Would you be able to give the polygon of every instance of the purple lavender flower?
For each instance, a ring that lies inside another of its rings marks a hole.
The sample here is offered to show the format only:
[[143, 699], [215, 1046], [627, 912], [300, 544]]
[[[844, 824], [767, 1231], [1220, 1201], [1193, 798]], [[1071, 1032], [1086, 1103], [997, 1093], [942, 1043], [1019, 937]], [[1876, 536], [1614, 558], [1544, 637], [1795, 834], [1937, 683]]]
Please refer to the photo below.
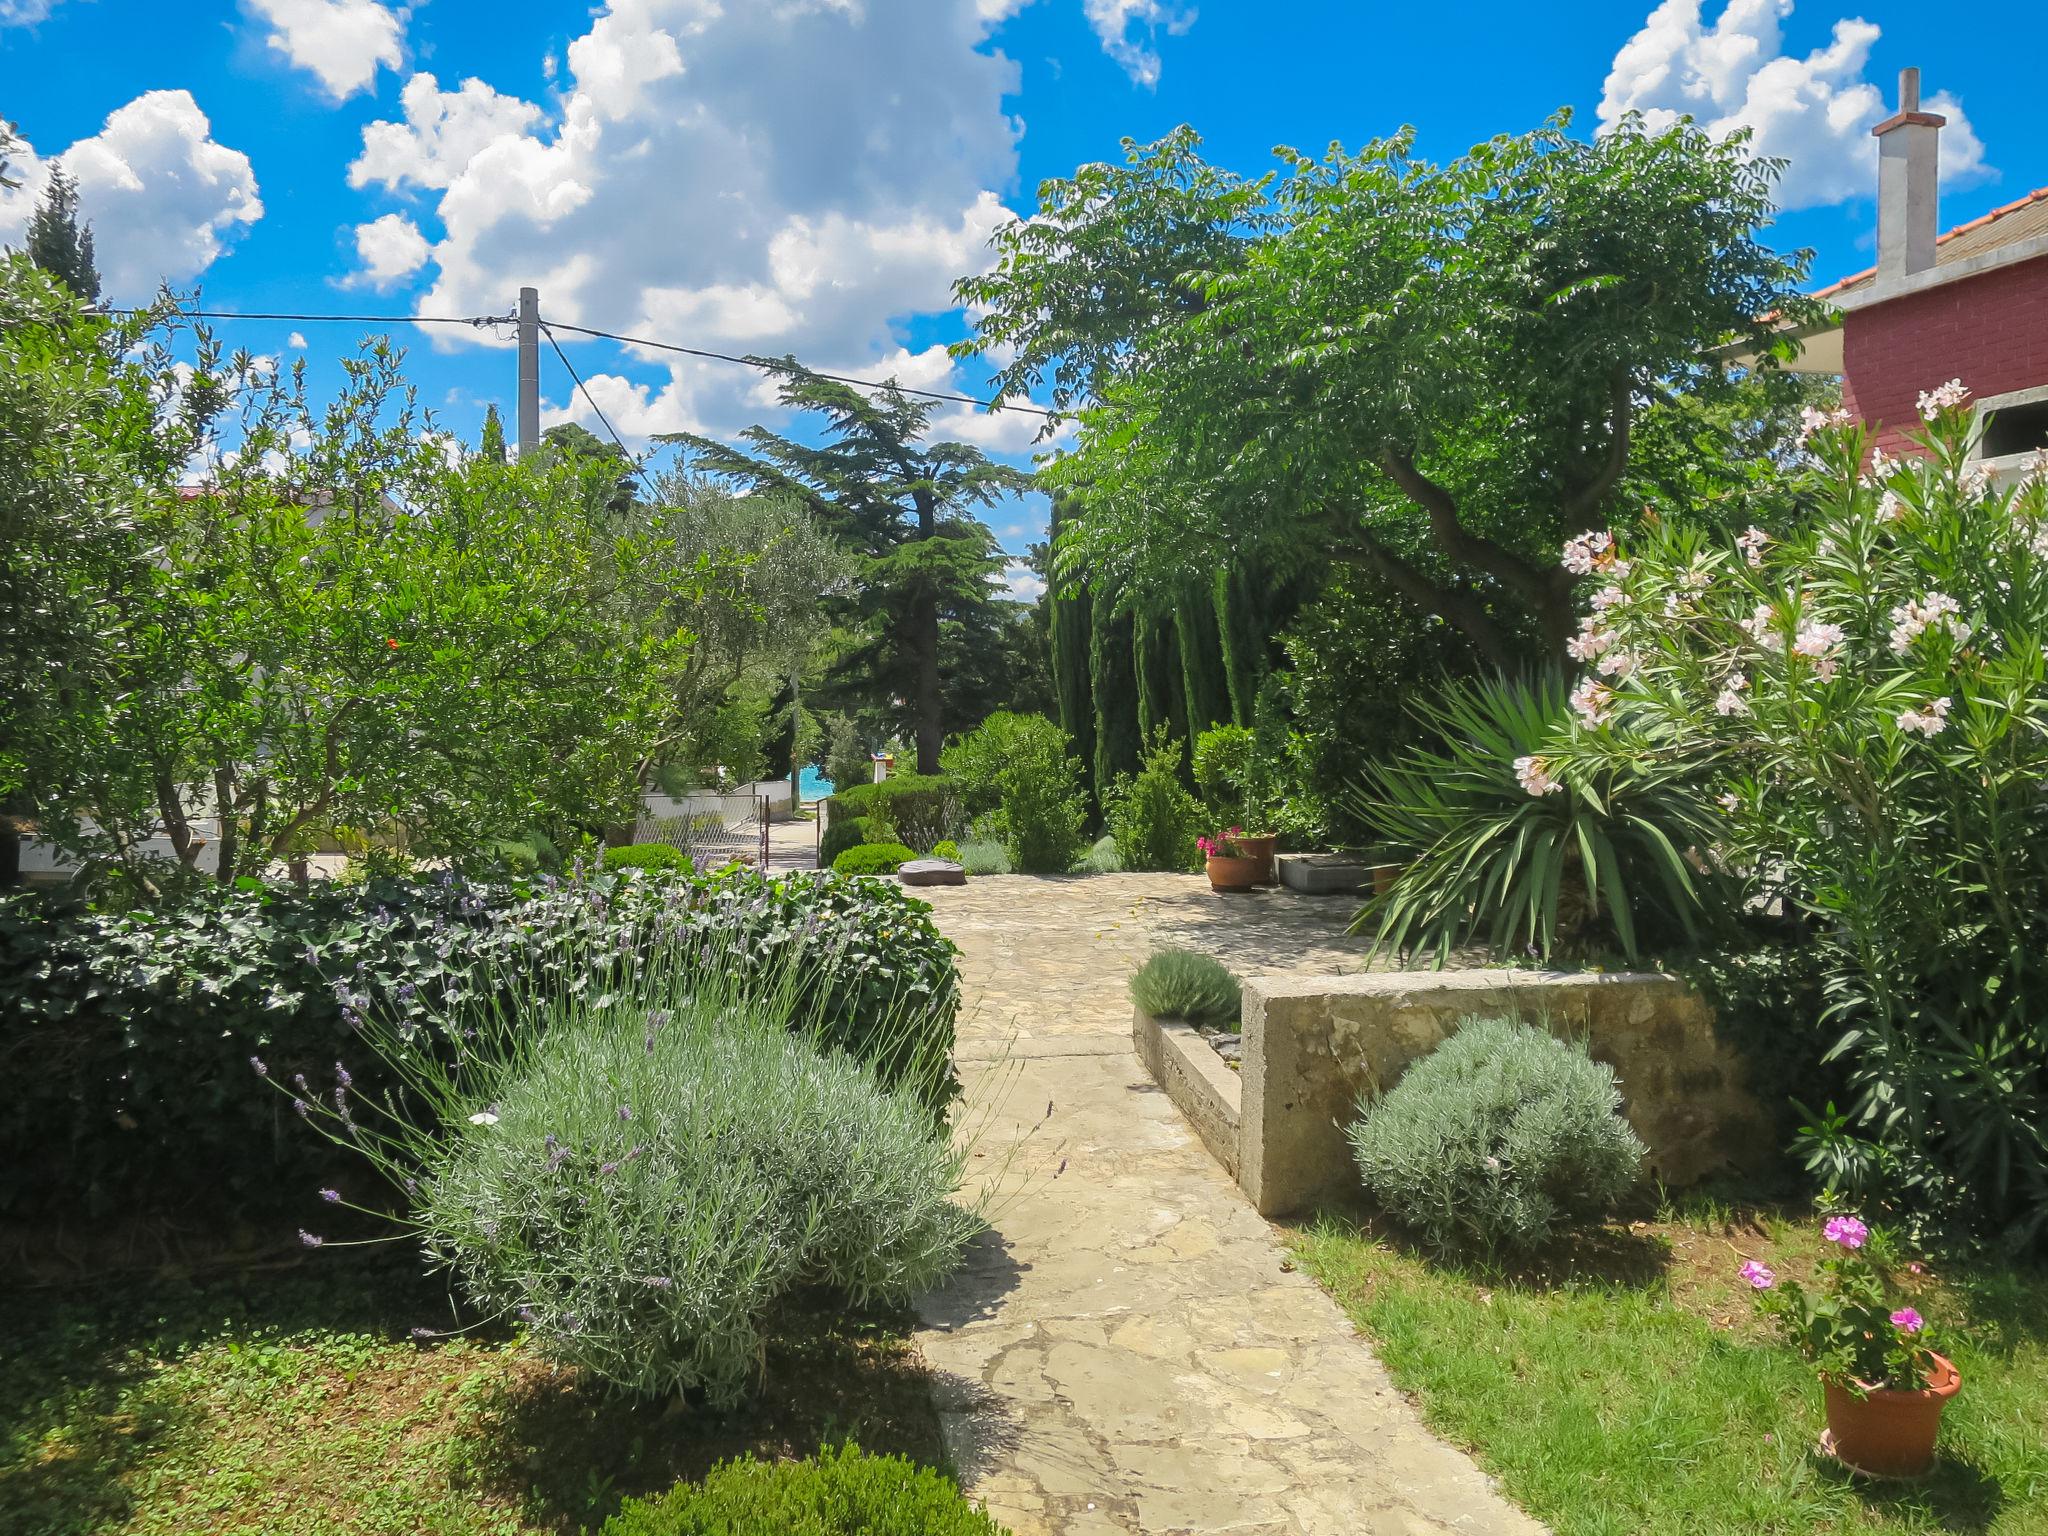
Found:
[[620, 1165], [616, 1162], [606, 1162], [600, 1165], [599, 1172], [601, 1176], [607, 1176], [615, 1172]]
[[345, 1120], [349, 1114], [346, 1097], [348, 1089], [344, 1086], [338, 1086], [333, 1092], [333, 1100], [336, 1110]]
[[292, 1106], [294, 1110], [302, 1119], [309, 1118], [310, 1106], [304, 1099], [294, 1098]]
[[410, 1002], [417, 992], [414, 984], [408, 981], [400, 984], [396, 990], [395, 995], [401, 1002]]
[[324, 1239], [301, 1228], [298, 1234], [300, 1241], [305, 1248], [313, 1249], [322, 1246]]
[[521, 1321], [530, 1325], [537, 1321], [537, 1315], [531, 1306], [523, 1305], [516, 1309], [515, 1315]]
[[623, 1123], [632, 1120], [633, 1114], [631, 1107], [622, 1103], [618, 1108], [618, 1117]]
[[424, 1327], [416, 1327], [411, 1330], [411, 1336], [415, 1341], [426, 1342], [431, 1341], [437, 1337], [435, 1331]]
[[575, 1313], [564, 1313], [561, 1320], [562, 1326], [565, 1331], [572, 1333], [578, 1333], [583, 1329], [583, 1323]]
[[673, 1281], [669, 1277], [661, 1276], [649, 1276], [643, 1278], [641, 1283], [648, 1287], [656, 1289], [669, 1289], [673, 1287]]
[[654, 1009], [649, 1011], [646, 1017], [651, 1029], [658, 1031], [665, 1027], [672, 1017], [671, 1011], [666, 1009]]
[[352, 1086], [352, 1078], [341, 1062], [337, 1061], [335, 1065], [335, 1072], [336, 1080], [340, 1088], [346, 1089]]
[[327, 1203], [340, 1203], [341, 1195], [337, 1190], [330, 1188], [322, 1188], [319, 1192], [320, 1198]]
[[268, 1066], [258, 1057], [253, 1055], [248, 1059], [254, 1072], [260, 1077], [267, 1077], [269, 1073]]
[[417, 1194], [417, 1182], [413, 1179], [409, 1177], [403, 1180], [403, 1186], [406, 1192], [409, 1196]]

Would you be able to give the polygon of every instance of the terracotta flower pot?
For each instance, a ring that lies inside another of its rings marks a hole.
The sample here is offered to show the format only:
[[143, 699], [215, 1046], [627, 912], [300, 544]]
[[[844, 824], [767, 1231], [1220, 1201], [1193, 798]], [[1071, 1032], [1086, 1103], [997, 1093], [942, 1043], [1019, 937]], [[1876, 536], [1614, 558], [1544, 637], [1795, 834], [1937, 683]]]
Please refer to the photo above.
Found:
[[1261, 860], [1249, 857], [1208, 855], [1205, 860], [1205, 869], [1213, 890], [1220, 892], [1245, 892], [1256, 888], [1264, 879], [1264, 868]]
[[1909, 1478], [1925, 1474], [1931, 1466], [1943, 1408], [1960, 1389], [1960, 1375], [1949, 1360], [1935, 1353], [1928, 1374], [1928, 1385], [1915, 1391], [1868, 1387], [1863, 1394], [1833, 1378], [1823, 1378], [1827, 1426], [1822, 1446], [1852, 1471], [1878, 1477]]
[[1277, 835], [1241, 835], [1233, 840], [1243, 856], [1257, 861], [1261, 867], [1260, 884], [1271, 884], [1274, 880], [1274, 856], [1277, 845]]
[[1371, 872], [1373, 892], [1376, 897], [1385, 895], [1405, 869], [1405, 865], [1390, 863], [1383, 863], [1372, 866]]

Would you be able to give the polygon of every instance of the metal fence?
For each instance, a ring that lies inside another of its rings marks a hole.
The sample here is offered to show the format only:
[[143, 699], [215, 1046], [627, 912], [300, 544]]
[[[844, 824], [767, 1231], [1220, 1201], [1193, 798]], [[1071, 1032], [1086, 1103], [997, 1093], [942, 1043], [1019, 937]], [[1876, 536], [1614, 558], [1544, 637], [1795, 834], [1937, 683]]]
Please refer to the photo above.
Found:
[[700, 868], [715, 868], [737, 861], [767, 869], [769, 851], [769, 806], [764, 796], [698, 793], [690, 796], [687, 815], [644, 816], [636, 823], [634, 842], [666, 843], [685, 852]]

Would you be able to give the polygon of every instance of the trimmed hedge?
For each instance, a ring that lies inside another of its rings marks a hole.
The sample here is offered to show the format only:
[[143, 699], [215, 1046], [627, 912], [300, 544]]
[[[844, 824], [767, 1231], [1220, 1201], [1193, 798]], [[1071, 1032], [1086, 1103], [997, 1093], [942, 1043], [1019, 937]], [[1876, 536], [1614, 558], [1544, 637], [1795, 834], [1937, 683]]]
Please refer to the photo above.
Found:
[[738, 867], [704, 875], [654, 871], [525, 886], [476, 886], [457, 879], [256, 891], [208, 890], [170, 909], [114, 914], [74, 910], [29, 892], [0, 898], [0, 1191], [0, 1214], [20, 1218], [144, 1212], [249, 1219], [298, 1209], [338, 1154], [292, 1115], [288, 1098], [254, 1078], [252, 1056], [282, 1082], [304, 1073], [310, 1095], [333, 1083], [336, 1062], [347, 1062], [359, 1094], [378, 1099], [395, 1087], [356, 1039], [352, 1020], [360, 1010], [427, 1021], [472, 987], [509, 980], [543, 992], [580, 985], [584, 973], [570, 962], [594, 932], [630, 938], [637, 924], [716, 934], [767, 978], [799, 967], [823, 1044], [872, 1063], [880, 1077], [942, 1107], [954, 1090], [946, 1067], [960, 1001], [953, 947], [931, 923], [929, 909], [890, 885], [803, 871], [776, 878]]
[[832, 798], [833, 815], [872, 818], [886, 823], [890, 836], [914, 847], [929, 847], [944, 837], [956, 839], [967, 830], [968, 818], [959, 784], [945, 775], [908, 775], [892, 777], [879, 783], [859, 784], [835, 792]]
[[844, 813], [835, 807], [820, 839], [818, 857], [820, 868], [833, 868], [839, 855], [851, 848], [867, 843], [869, 826], [865, 818]]
[[893, 874], [904, 864], [918, 857], [912, 848], [898, 842], [865, 844], [847, 849], [836, 858], [832, 866], [834, 873], [844, 876], [855, 876]]
[[660, 871], [691, 871], [695, 867], [693, 861], [680, 849], [665, 843], [641, 843], [605, 848], [602, 857], [602, 867], [609, 872], [630, 869]]
[[993, 1519], [971, 1505], [953, 1482], [936, 1471], [899, 1457], [869, 1456], [850, 1445], [805, 1461], [773, 1463], [747, 1458], [720, 1464], [698, 1484], [680, 1484], [662, 1496], [627, 1500], [602, 1528], [600, 1536], [840, 1536], [1006, 1536]]

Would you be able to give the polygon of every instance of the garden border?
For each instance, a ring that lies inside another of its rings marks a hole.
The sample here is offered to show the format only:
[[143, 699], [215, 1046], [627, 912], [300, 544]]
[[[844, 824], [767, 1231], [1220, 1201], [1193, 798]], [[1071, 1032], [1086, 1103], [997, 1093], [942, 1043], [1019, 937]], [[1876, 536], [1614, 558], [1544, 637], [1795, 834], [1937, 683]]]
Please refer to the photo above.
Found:
[[1241, 1073], [1232, 1073], [1191, 1026], [1135, 1012], [1133, 1048], [1152, 1076], [1263, 1216], [1289, 1215], [1357, 1188], [1345, 1130], [1360, 1094], [1379, 1095], [1468, 1016], [1509, 1014], [1586, 1041], [1592, 1056], [1616, 1068], [1628, 1119], [1649, 1149], [1649, 1171], [1666, 1186], [1685, 1187], [1728, 1168], [1755, 1170], [1775, 1158], [1779, 1136], [1749, 1085], [1744, 1061], [1719, 1035], [1708, 1003], [1677, 978], [1653, 974], [1488, 970], [1343, 976], [1284, 974], [1245, 979]]

